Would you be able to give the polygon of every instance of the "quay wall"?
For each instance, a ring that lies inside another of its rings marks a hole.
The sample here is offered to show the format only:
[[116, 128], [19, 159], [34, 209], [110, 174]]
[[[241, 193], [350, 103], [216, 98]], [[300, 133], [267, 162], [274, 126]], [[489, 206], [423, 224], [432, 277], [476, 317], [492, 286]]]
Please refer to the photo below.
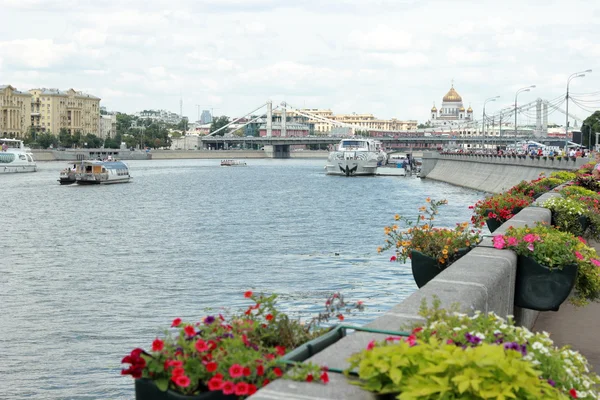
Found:
[[[516, 256], [512, 251], [493, 249], [491, 238], [486, 238], [481, 244], [442, 272], [438, 276], [397, 305], [370, 323], [365, 327], [393, 331], [406, 330], [407, 325], [424, 321], [418, 314], [422, 299], [426, 299], [430, 307], [434, 295], [440, 299], [442, 308], [449, 308], [454, 304], [460, 304], [461, 313], [473, 314], [474, 310], [493, 312], [502, 317], [513, 315], [517, 324], [531, 329], [540, 313], [536, 311], [514, 307], [514, 293], [517, 262]], [[272, 400], [277, 399], [300, 400], [314, 399], [325, 400], [377, 400], [376, 396], [353, 385], [341, 374], [329, 373], [330, 383], [326, 385], [280, 379], [269, 384], [249, 398], [253, 400]], [[346, 369], [350, 364], [346, 361], [351, 355], [364, 349], [371, 340], [383, 340], [389, 335], [360, 332], [347, 334], [349, 335], [307, 360], [333, 368]], [[537, 221], [544, 221], [550, 223], [551, 215], [550, 210], [539, 207], [527, 207], [500, 227], [495, 233], [502, 233], [510, 226], [532, 225]], [[557, 194], [546, 193], [537, 202], [542, 202]]]
[[524, 180], [532, 180], [538, 178], [541, 172], [548, 176], [553, 172], [561, 170], [576, 170], [583, 165], [589, 162], [590, 158], [578, 158], [574, 161], [570, 159], [555, 160], [532, 159], [528, 156], [524, 158], [512, 158], [496, 157], [489, 155], [463, 155], [459, 154], [443, 155], [432, 152], [426, 152], [423, 156], [423, 163], [421, 171], [422, 178], [446, 182], [455, 185], [492, 193], [500, 193]]

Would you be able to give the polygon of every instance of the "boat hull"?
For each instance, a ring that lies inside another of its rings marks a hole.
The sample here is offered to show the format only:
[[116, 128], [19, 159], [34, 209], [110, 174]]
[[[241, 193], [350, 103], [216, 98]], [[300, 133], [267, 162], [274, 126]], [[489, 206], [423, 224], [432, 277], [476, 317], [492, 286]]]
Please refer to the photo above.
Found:
[[21, 173], [36, 172], [37, 170], [37, 165], [28, 165], [6, 166], [2, 166], [0, 163], [0, 174], [7, 173]]
[[326, 166], [326, 174], [330, 175], [351, 176], [364, 176], [375, 175], [377, 168], [377, 162], [373, 160], [336, 160], [328, 162]]
[[130, 181], [130, 177], [126, 177], [128, 178], [111, 179], [107, 180], [95, 179], [84, 179], [78, 178], [75, 182], [79, 185], [104, 185], [108, 184], [127, 183]]

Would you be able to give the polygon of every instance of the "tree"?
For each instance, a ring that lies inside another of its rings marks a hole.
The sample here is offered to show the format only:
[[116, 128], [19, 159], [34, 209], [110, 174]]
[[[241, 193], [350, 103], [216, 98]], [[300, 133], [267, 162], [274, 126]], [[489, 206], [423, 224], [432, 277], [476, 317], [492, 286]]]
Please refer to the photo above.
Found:
[[73, 144], [73, 138], [67, 128], [60, 128], [58, 137], [60, 145], [64, 147], [71, 147]]
[[[230, 122], [228, 117], [224, 116], [221, 116], [215, 119], [214, 119], [211, 125], [210, 129], [210, 133], [211, 133], [221, 128], [226, 125]], [[223, 129], [216, 134], [218, 136], [222, 136], [226, 133], [227, 129]]]
[[588, 142], [588, 137], [589, 135], [592, 143], [588, 143], [588, 148], [592, 149], [596, 142], [595, 133], [600, 133], [600, 111], [595, 111], [593, 114], [586, 118], [583, 122], [581, 131], [583, 136], [584, 144]]
[[431, 123], [432, 122], [428, 121], [424, 124], [419, 124], [417, 125], [417, 129], [420, 129], [431, 128]]
[[40, 148], [44, 149], [49, 148], [52, 144], [53, 148], [58, 146], [58, 139], [49, 131], [45, 133], [39, 133], [37, 136], [37, 143], [39, 144]]
[[104, 142], [104, 146], [105, 148], [118, 149], [120, 146], [120, 140], [118, 141], [117, 142], [116, 138], [107, 138]]

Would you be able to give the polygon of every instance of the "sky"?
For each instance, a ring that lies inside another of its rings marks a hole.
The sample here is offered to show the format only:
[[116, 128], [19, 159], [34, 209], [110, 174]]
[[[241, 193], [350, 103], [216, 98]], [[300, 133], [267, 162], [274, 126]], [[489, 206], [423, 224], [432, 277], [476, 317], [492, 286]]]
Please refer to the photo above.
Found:
[[[539, 98], [552, 100], [565, 95], [569, 75], [592, 68], [593, 72], [571, 82], [570, 91], [580, 104], [569, 103], [569, 111], [583, 119], [600, 107], [600, 1], [515, 0], [494, 1], [484, 0], [303, 0], [292, 1], [270, 0], [120, 0], [0, 0], [0, 85], [9, 84], [21, 90], [43, 87], [83, 91], [101, 97], [101, 105], [110, 110], [131, 113], [145, 109], [165, 109], [178, 113], [183, 99], [183, 114], [196, 121], [199, 109], [211, 109], [215, 115], [242, 116], [271, 100], [275, 106], [283, 101], [296, 108], [329, 108], [335, 113], [370, 113], [379, 118], [429, 120], [432, 105], [440, 106], [443, 97], [453, 84], [467, 108], [471, 104], [476, 118], [481, 116], [484, 100], [497, 95], [501, 98], [486, 104], [486, 115], [513, 105], [517, 89], [536, 84], [536, 88], [518, 95], [519, 105]], [[550, 122], [564, 123], [564, 115], [554, 112], [549, 117]], [[520, 123], [530, 118], [522, 115]]]

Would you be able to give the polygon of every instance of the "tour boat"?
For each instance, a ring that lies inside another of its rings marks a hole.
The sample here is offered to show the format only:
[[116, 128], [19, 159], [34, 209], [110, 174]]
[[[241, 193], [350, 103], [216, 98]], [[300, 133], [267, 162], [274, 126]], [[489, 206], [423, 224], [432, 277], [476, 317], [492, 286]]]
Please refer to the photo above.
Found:
[[65, 185], [72, 184], [76, 182], [76, 175], [81, 172], [81, 164], [74, 163], [72, 167], [71, 168], [71, 164], [66, 168], [60, 172], [59, 178], [58, 182], [59, 181], [61, 185]]
[[375, 175], [378, 167], [386, 164], [387, 160], [387, 155], [383, 150], [381, 142], [370, 138], [347, 138], [340, 141], [336, 150], [331, 152], [328, 157], [328, 161], [326, 167], [326, 174], [333, 175], [357, 176], [364, 175]]
[[81, 185], [88, 184], [103, 184], [124, 183], [129, 182], [131, 178], [129, 172], [128, 166], [122, 161], [109, 161], [86, 160], [81, 162], [77, 167], [78, 171], [75, 175], [76, 183]]
[[29, 148], [25, 147], [22, 140], [5, 138], [0, 138], [0, 174], [5, 173], [12, 173], [33, 172], [37, 172], [37, 165]]
[[247, 165], [246, 162], [238, 160], [221, 160], [221, 166], [245, 166]]

